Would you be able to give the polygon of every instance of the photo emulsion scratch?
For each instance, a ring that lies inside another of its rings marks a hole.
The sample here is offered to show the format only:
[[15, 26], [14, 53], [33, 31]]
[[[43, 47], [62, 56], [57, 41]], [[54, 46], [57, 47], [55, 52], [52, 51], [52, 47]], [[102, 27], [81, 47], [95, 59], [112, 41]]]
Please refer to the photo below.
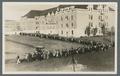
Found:
[[55, 2], [51, 3], [33, 2], [24, 2], [26, 3], [18, 2], [4, 2], [3, 5], [3, 47], [3, 73], [8, 74], [27, 74], [25, 73], [34, 74], [47, 74], [45, 73], [52, 74], [88, 74], [99, 74], [99, 73], [103, 74], [116, 73], [117, 65], [116, 61], [117, 45], [116, 37], [117, 33], [117, 3], [113, 2], [109, 3], [105, 2], [105, 3], [100, 2], [94, 3], [96, 2], [90, 3], [91, 2], [65, 3], [63, 2], [59, 3]]

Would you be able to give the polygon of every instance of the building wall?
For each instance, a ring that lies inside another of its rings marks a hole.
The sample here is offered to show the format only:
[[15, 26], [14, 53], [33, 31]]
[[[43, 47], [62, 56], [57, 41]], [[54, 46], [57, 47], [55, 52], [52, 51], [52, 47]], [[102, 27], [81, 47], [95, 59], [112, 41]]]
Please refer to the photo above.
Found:
[[20, 25], [18, 21], [12, 20], [5, 20], [5, 27], [4, 25], [5, 29], [4, 27], [5, 33], [6, 35], [11, 34], [17, 34], [20, 29]]
[[[91, 5], [89, 5], [87, 9], [76, 8], [73, 6], [68, 7], [64, 8], [58, 8], [56, 12], [55, 13], [53, 12], [49, 13], [46, 15], [36, 16], [33, 18], [29, 18], [23, 17], [20, 22], [21, 23], [20, 27], [21, 25], [21, 30], [22, 32], [26, 32], [28, 33], [30, 32], [35, 33], [37, 32], [45, 34], [58, 34], [60, 36], [70, 37], [74, 37], [87, 36], [85, 33], [85, 30], [87, 26], [90, 26], [91, 28], [90, 32], [92, 33], [93, 30], [91, 29], [96, 28], [98, 29], [97, 35], [102, 35], [102, 33], [101, 29], [102, 23], [106, 24], [107, 31], [108, 29], [109, 31], [111, 27], [114, 26], [115, 22], [115, 11], [109, 11], [107, 7], [103, 9], [100, 5], [97, 9], [93, 9], [93, 6]], [[93, 36], [93, 34], [90, 34], [90, 36]], [[102, 18], [102, 22], [101, 20]], [[101, 14], [102, 13], [104, 14]]]
[[22, 32], [31, 33], [35, 32], [36, 28], [35, 23], [35, 19], [33, 18], [24, 18], [26, 17], [23, 18], [22, 17], [20, 21], [21, 29]]
[[86, 28], [89, 24], [89, 13], [88, 15], [89, 11], [88, 10], [80, 9], [78, 9], [76, 13], [76, 17], [77, 17], [76, 21], [77, 25], [77, 30], [76, 28], [75, 33], [76, 35], [74, 36], [78, 37], [83, 36], [87, 36], [85, 34], [85, 30]]
[[[74, 29], [77, 28], [76, 23], [76, 11], [72, 5], [71, 7], [69, 7], [61, 9], [58, 16], [59, 16], [58, 22], [59, 30], [59, 34], [58, 32], [59, 36], [71, 37], [74, 36]], [[73, 32], [72, 33], [72, 31], [73, 31]]]
[[56, 30], [58, 30], [56, 28], [57, 24], [56, 26], [55, 16], [52, 12], [51, 15], [49, 12], [47, 16], [37, 16], [33, 19], [35, 19], [35, 25], [34, 25], [36, 28], [36, 32], [42, 33], [45, 34], [57, 34]]
[[108, 17], [106, 21], [108, 22], [108, 31], [109, 31], [112, 29], [110, 28], [118, 25], [115, 25], [115, 21], [116, 21], [115, 17], [115, 13], [116, 12], [112, 11], [107, 14], [108, 16]]

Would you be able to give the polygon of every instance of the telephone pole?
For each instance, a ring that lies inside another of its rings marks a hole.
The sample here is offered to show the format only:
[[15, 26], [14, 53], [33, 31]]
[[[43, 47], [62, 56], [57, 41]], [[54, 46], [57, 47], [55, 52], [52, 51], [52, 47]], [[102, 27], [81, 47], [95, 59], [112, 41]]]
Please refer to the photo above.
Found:
[[72, 59], [73, 67], [73, 71], [76, 72], [75, 63], [74, 55], [72, 55]]

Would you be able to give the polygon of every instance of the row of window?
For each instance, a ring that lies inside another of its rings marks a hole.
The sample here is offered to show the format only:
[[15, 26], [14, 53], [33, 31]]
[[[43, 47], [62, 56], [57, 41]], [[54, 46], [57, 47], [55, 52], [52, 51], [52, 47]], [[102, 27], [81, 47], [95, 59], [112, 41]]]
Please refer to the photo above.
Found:
[[[69, 28], [68, 22], [67, 24], [66, 22], [66, 27]], [[73, 25], [75, 24], [71, 23], [72, 28], [75, 26]], [[63, 24], [61, 24], [62, 29], [63, 28]]]
[[45, 23], [46, 22], [39, 23], [41, 22], [36, 22], [36, 25], [41, 24], [56, 24], [56, 22], [47, 22]]
[[99, 27], [101, 27], [103, 25], [108, 26], [108, 23], [106, 22], [103, 23], [99, 22]]
[[98, 17], [100, 21], [103, 21], [103, 19], [104, 21], [103, 16], [100, 16]]
[[90, 11], [91, 11], [94, 9], [92, 8], [87, 9]]
[[[107, 27], [108, 23], [103, 23], [99, 22], [99, 27], [103, 26], [101, 25], [106, 25]], [[89, 22], [89, 26], [93, 27], [93, 22]]]
[[108, 16], [104, 16], [100, 15], [99, 18], [100, 21], [104, 21], [104, 17], [106, 19], [108, 19]]
[[[74, 31], [72, 30], [71, 29], [71, 34], [74, 35]], [[64, 33], [63, 29], [61, 32], [62, 36]], [[68, 32], [66, 32], [66, 35], [68, 35]]]
[[36, 26], [35, 29], [40, 29], [38, 28], [42, 29], [40, 28], [45, 29], [56, 29], [55, 26], [54, 26], [42, 27]]
[[[104, 16], [107, 20], [108, 18], [108, 16], [105, 16], [101, 15], [97, 18], [101, 21], [105, 20], [103, 18]], [[92, 20], [93, 20], [93, 15], [89, 15], [89, 19]]]
[[93, 15], [89, 15], [89, 19], [92, 20], [93, 19]]
[[91, 26], [93, 26], [93, 22], [89, 22], [89, 26], [93, 27]]
[[[66, 18], [64, 19], [69, 20], [69, 17], [67, 16], [64, 17]], [[71, 15], [71, 20], [73, 20], [73, 15]], [[61, 21], [63, 21], [63, 17], [61, 15]]]

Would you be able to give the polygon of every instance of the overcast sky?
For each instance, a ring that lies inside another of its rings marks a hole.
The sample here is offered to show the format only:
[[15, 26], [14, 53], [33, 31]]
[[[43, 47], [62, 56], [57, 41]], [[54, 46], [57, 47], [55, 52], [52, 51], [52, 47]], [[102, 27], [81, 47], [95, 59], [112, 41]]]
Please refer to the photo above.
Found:
[[30, 11], [31, 10], [42, 10], [54, 7], [59, 6], [57, 5], [53, 4], [55, 5], [51, 4], [47, 5], [43, 4], [42, 5], [38, 4], [28, 4], [14, 3], [4, 3], [4, 9], [3, 7], [4, 11], [4, 18], [8, 20], [12, 20], [11, 19], [13, 20], [20, 19], [20, 17], [24, 15]]
[[[44, 4], [46, 3], [43, 4], [43, 3], [36, 2], [38, 3], [28, 2], [4, 2], [3, 7], [4, 19], [7, 20], [14, 20], [22, 18], [20, 17], [22, 16], [29, 12], [31, 10], [42, 10], [54, 7], [58, 6], [58, 4], [53, 3], [55, 4], [51, 3], [53, 4], [48, 3]], [[111, 7], [113, 8], [116, 7], [112, 5]]]

